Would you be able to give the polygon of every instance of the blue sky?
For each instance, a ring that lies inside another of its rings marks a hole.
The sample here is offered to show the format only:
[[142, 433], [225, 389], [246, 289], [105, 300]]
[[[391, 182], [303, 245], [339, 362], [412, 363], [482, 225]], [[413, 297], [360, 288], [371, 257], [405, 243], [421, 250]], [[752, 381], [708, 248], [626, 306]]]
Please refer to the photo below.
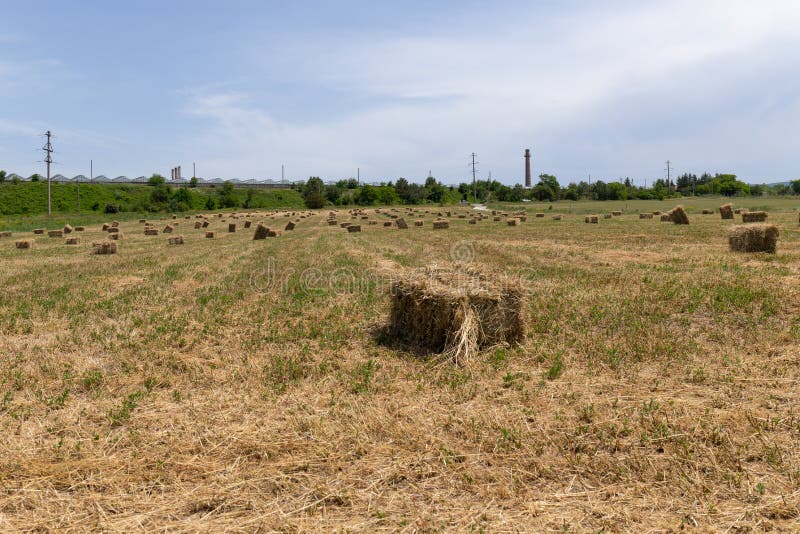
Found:
[[49, 128], [56, 134], [55, 174], [87, 174], [93, 158], [95, 174], [140, 176], [182, 165], [186, 177], [195, 161], [200, 177], [280, 178], [281, 163], [292, 180], [318, 175], [326, 179], [354, 176], [358, 167], [364, 180], [424, 179], [429, 170], [446, 184], [468, 180], [470, 152], [479, 153], [479, 174], [511, 184], [522, 181], [524, 148], [532, 148], [534, 173], [554, 173], [562, 183], [587, 178], [613, 180], [630, 176], [640, 183], [664, 176], [664, 162], [670, 158], [677, 172], [733, 172], [751, 182], [773, 182], [799, 178], [800, 67], [800, 5], [795, 1], [706, 0], [619, 1], [300, 2], [239, 1], [19, 2], [0, 0], [0, 168], [26, 175], [43, 171], [40, 133]]

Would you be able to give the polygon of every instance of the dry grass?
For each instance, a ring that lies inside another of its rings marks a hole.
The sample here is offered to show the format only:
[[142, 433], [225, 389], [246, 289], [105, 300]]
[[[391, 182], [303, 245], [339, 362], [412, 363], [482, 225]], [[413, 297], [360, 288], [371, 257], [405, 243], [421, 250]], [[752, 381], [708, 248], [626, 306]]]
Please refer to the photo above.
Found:
[[[315, 214], [279, 239], [256, 241], [243, 231], [212, 240], [187, 223], [184, 246], [168, 247], [163, 239], [145, 237], [137, 221], [120, 221], [126, 239], [115, 256], [93, 256], [90, 243], [106, 237], [94, 223], [77, 246], [28, 233], [33, 249], [16, 251], [11, 240], [0, 241], [3, 295], [0, 301], [0, 474], [0, 531], [418, 531], [723, 532], [796, 531], [800, 514], [800, 422], [796, 413], [800, 392], [800, 283], [800, 235], [796, 212], [770, 208], [770, 221], [781, 229], [781, 246], [774, 256], [729, 253], [726, 220], [696, 216], [689, 226], [641, 223], [635, 213], [665, 206], [630, 204], [623, 215], [603, 225], [584, 225], [582, 213], [563, 212], [563, 221], [537, 217], [518, 227], [452, 218], [449, 230], [432, 230], [435, 214], [414, 213], [426, 226], [405, 232], [364, 225], [358, 237], [325, 223], [327, 214]], [[389, 319], [388, 281], [394, 273], [450, 260], [454, 244], [467, 242], [475, 260], [493, 271], [522, 274], [529, 294], [523, 315], [529, 332], [521, 346], [484, 351], [464, 368], [440, 361], [435, 356], [384, 344], [380, 336]], [[214, 216], [208, 230], [223, 232], [227, 226]], [[586, 213], [616, 209], [587, 204]], [[700, 208], [685, 200], [690, 217]], [[533, 213], [548, 206], [521, 206]]]

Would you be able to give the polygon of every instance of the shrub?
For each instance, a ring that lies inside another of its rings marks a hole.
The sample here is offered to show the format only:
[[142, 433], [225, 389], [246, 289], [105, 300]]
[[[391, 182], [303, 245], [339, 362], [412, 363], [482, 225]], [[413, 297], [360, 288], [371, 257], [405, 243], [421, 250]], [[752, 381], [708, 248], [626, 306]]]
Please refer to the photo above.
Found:
[[[113, 203], [107, 203], [104, 208], [104, 213], [109, 214], [115, 214], [120, 212], [121, 208], [119, 204]], [[98, 203], [94, 204], [99, 207]], [[93, 205], [93, 210], [95, 209]]]

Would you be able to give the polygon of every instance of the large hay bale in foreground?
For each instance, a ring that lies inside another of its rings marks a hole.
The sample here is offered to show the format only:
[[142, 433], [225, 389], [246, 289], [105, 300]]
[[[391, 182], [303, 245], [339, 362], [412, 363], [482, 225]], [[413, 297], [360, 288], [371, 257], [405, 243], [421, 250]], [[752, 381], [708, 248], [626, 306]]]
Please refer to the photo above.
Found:
[[473, 265], [461, 265], [457, 267], [438, 266], [434, 265], [402, 276], [391, 285], [392, 302], [389, 330], [390, 336], [436, 352], [443, 352], [458, 362], [467, 360], [481, 349], [502, 343], [516, 344], [523, 341], [525, 334], [524, 312], [525, 292], [519, 281], [498, 277]]
[[736, 226], [731, 229], [729, 233], [729, 246], [731, 251], [746, 252], [760, 252], [775, 253], [779, 234], [777, 226], [770, 224], [750, 224], [748, 225]]
[[741, 214], [743, 223], [751, 223], [762, 222], [766, 221], [768, 216], [767, 212], [763, 211], [748, 211]]
[[105, 241], [103, 242], [96, 242], [92, 244], [93, 248], [92, 253], [99, 255], [117, 254], [117, 243], [113, 241]]
[[33, 247], [34, 245], [34, 241], [29, 239], [21, 239], [23, 240], [19, 240], [15, 241], [15, 247], [18, 249], [29, 249]]
[[682, 206], [677, 206], [668, 212], [670, 216], [670, 220], [675, 224], [680, 225], [688, 225], [689, 221], [688, 217]]

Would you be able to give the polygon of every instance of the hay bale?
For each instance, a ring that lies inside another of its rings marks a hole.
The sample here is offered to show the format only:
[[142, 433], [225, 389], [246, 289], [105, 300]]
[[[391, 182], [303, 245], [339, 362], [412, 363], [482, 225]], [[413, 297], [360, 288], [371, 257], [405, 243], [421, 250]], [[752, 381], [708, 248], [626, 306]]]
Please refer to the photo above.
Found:
[[373, 220], [368, 220], [368, 225], [377, 225], [377, 221]]
[[562, 215], [560, 214], [555, 214], [557, 215], [553, 215], [552, 218], [553, 220], [560, 221], [562, 220]]
[[545, 216], [545, 214], [543, 213], [536, 213], [535, 216], [535, 218], [544, 218]]
[[146, 223], [147, 222], [146, 219], [139, 219], [139, 223], [142, 224]]
[[745, 212], [741, 214], [743, 223], [765, 222], [768, 216], [768, 213], [764, 211], [753, 211], [751, 212]]
[[[107, 232], [108, 232], [109, 235], [114, 234], [119, 232], [119, 228], [117, 227], [110, 227]], [[146, 229], [148, 228], [146, 225]]]
[[260, 240], [264, 239], [268, 237], [276, 237], [280, 234], [277, 232], [272, 230], [260, 223], [255, 226], [256, 227], [253, 239], [256, 240]]
[[424, 225], [424, 221], [422, 220], [415, 220], [414, 222], [414, 226], [417, 227], [423, 227]]
[[527, 220], [527, 216], [523, 216], [518, 216], [517, 219], [521, 222], [526, 222]]
[[110, 233], [108, 234], [108, 238], [116, 241], [122, 238], [123, 237], [123, 233], [121, 232], [116, 232], [114, 233]]
[[350, 233], [360, 233], [361, 231], [361, 226], [359, 225], [350, 225], [347, 227], [347, 231]]
[[202, 225], [203, 224], [199, 221], [196, 221], [194, 225], [194, 229], [201, 229]]
[[111, 225], [107, 223], [104, 223], [102, 226], [102, 231], [107, 232], [110, 227], [111, 229]]
[[159, 234], [159, 232], [156, 228], [150, 227], [146, 227], [144, 231], [144, 235], [147, 236], [154, 236]]
[[231, 233], [235, 233], [236, 231], [236, 223], [229, 223], [228, 226], [228, 232]]
[[651, 213], [639, 213], [639, 219], [651, 219], [653, 218], [653, 214]]
[[77, 226], [74, 228], [75, 232], [81, 232], [85, 231], [85, 227], [81, 226]]
[[8, 231], [3, 231], [1, 232], [0, 233], [0, 237], [10, 237], [12, 236], [12, 232]]
[[48, 237], [53, 238], [58, 238], [63, 237], [63, 231], [61, 230], [52, 230], [48, 231]]
[[286, 224], [285, 229], [286, 231], [290, 231], [294, 229], [296, 225], [292, 222], [290, 221]]
[[702, 214], [706, 215], [713, 214], [715, 214], [714, 213], [713, 209], [703, 209], [702, 212]]
[[732, 204], [728, 203], [719, 207], [719, 212], [722, 220], [730, 219], [734, 218], [733, 208]]
[[437, 220], [433, 222], [433, 229], [435, 230], [444, 229], [448, 229], [449, 227], [449, 222], [445, 220]]
[[245, 229], [249, 229], [251, 227], [252, 221], [248, 220], [244, 222], [244, 227]]
[[663, 213], [665, 214], [661, 214], [660, 219], [661, 222], [670, 222], [672, 221], [671, 214], [669, 213]]
[[510, 219], [508, 219], [507, 222], [508, 226], [517, 226], [518, 224], [518, 220], [514, 218]]
[[78, 245], [79, 243], [79, 238], [77, 237], [70, 237], [65, 240], [65, 244], [68, 245]]
[[337, 220], [333, 219], [329, 219], [327, 222], [327, 223], [329, 226], [333, 226], [337, 225]]
[[183, 245], [184, 243], [184, 239], [182, 235], [175, 235], [177, 236], [172, 236], [168, 238], [168, 245]]
[[16, 240], [15, 243], [15, 248], [20, 249], [29, 249], [33, 247], [34, 245], [34, 241], [29, 239], [24, 239], [20, 240]]
[[744, 211], [746, 211], [746, 210], [739, 208], [734, 210], [734, 214], [740, 214]]
[[342, 222], [344, 223], [340, 223], [340, 227], [342, 228], [346, 228], [352, 224], [349, 222]]
[[74, 230], [74, 229], [71, 225], [67, 224], [66, 224], [63, 229], [63, 233], [66, 235], [67, 234], [71, 234]]
[[482, 349], [504, 343], [516, 344], [523, 342], [525, 335], [524, 311], [525, 307], [525, 291], [519, 281], [500, 277], [471, 265], [452, 267], [434, 265], [402, 276], [391, 285], [392, 303], [389, 322], [389, 335], [397, 339], [437, 352], [443, 352], [457, 363], [466, 361]]
[[676, 206], [669, 212], [670, 218], [673, 223], [677, 225], [688, 225], [689, 221], [688, 217], [682, 206]]
[[758, 252], [775, 253], [779, 234], [778, 228], [773, 224], [750, 224], [748, 225], [736, 226], [730, 229], [729, 234], [729, 246], [731, 251], [744, 252]]
[[585, 223], [590, 224], [598, 224], [599, 222], [599, 217], [596, 215], [590, 215], [585, 217]]
[[622, 215], [622, 211], [612, 211], [611, 214], [613, 216], [620, 216]]
[[205, 220], [204, 220], [201, 225], [202, 228], [207, 228], [209, 225], [210, 224], [209, 221]]
[[392, 226], [392, 222], [390, 221], [384, 221], [383, 226], [384, 227], [390, 227]]
[[607, 213], [603, 215], [604, 220], [605, 219], [610, 219], [612, 218], [612, 214], [611, 213]]
[[502, 221], [502, 217], [500, 216], [494, 216], [493, 218], [493, 222], [498, 222]]
[[215, 232], [213, 231], [206, 231], [205, 234], [205, 238], [213, 239], [215, 236]]
[[46, 229], [40, 228], [39, 229], [35, 229], [34, 228], [33, 233], [39, 235], [44, 234], [45, 230]]
[[117, 243], [113, 241], [104, 241], [102, 242], [96, 242], [92, 244], [93, 249], [91, 253], [98, 255], [102, 255], [117, 254]]
[[662, 214], [661, 211], [653, 211], [652, 214], [654, 216], [660, 216]]
[[396, 219], [395, 223], [399, 230], [400, 229], [408, 229], [408, 225], [404, 219], [405, 218], [399, 218], [397, 219]]
[[166, 234], [172, 233], [174, 231], [174, 227], [170, 225], [166, 225], [162, 232]]

